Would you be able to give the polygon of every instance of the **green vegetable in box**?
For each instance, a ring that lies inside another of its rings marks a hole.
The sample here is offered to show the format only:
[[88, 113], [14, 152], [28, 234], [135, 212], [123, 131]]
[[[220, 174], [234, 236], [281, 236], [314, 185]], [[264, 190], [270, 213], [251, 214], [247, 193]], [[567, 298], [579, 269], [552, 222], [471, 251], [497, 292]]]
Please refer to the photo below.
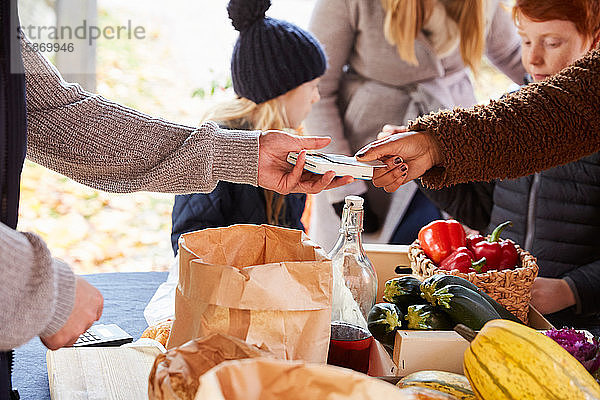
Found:
[[523, 323], [518, 318], [471, 282], [458, 276], [442, 274], [436, 274], [424, 280], [420, 287], [424, 298], [431, 303], [434, 304], [433, 293], [439, 289], [449, 285], [456, 285], [465, 287], [477, 293], [487, 301], [494, 309], [498, 313], [502, 319], [507, 319], [514, 322]]
[[457, 285], [449, 285], [441, 288], [434, 292], [432, 296], [432, 305], [438, 304], [450, 317], [456, 324], [461, 323], [474, 330], [478, 330], [482, 328], [485, 323], [494, 319], [500, 319], [500, 315], [495, 310], [480, 294], [466, 287]]
[[401, 328], [403, 316], [403, 314], [396, 305], [389, 303], [378, 303], [373, 306], [368, 315], [367, 320], [368, 328], [374, 338], [383, 344], [388, 347], [393, 348], [394, 344], [396, 331]]
[[455, 324], [453, 322], [446, 313], [436, 307], [426, 304], [428, 305], [413, 305], [409, 306], [405, 318], [408, 321], [407, 328], [417, 330], [452, 330]]
[[388, 302], [395, 304], [403, 313], [406, 313], [408, 306], [418, 304], [426, 304], [427, 302], [422, 298], [420, 286], [421, 286], [421, 281], [415, 277], [409, 276], [403, 276], [388, 280], [385, 284], [383, 295], [383, 299]]

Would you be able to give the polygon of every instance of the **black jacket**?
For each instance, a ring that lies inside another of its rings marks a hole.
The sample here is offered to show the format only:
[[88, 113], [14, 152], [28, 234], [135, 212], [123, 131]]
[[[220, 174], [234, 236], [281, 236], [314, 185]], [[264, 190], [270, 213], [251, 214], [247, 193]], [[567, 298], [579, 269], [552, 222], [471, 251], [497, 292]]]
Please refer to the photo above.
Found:
[[[0, 2], [0, 222], [14, 229], [17, 224], [19, 195], [20, 177], [25, 156], [27, 127], [26, 120], [25, 80], [19, 42], [17, 34], [18, 17], [16, 0]], [[12, 352], [0, 352], [0, 398], [12, 398], [10, 377], [12, 368]]]
[[15, 0], [11, 1], [2, 1], [0, 7], [0, 147], [0, 221], [11, 228], [15, 228], [17, 223], [20, 177], [25, 156], [26, 146], [26, 113], [25, 80], [19, 42], [17, 34], [18, 19]]
[[512, 220], [514, 225], [505, 230], [501, 237], [510, 238], [527, 249], [537, 258], [541, 277], [564, 278], [574, 291], [577, 301], [577, 306], [549, 316], [550, 321], [558, 325], [566, 325], [596, 330], [600, 324], [598, 317], [600, 307], [600, 152], [577, 161], [522, 178], [491, 183], [477, 183], [463, 184], [440, 190], [422, 189], [431, 200], [451, 215], [472, 228], [488, 233], [501, 222]]
[[[265, 189], [245, 184], [239, 184], [221, 181], [211, 193], [205, 194], [199, 193], [176, 196], [172, 213], [172, 228], [171, 239], [174, 255], [178, 253], [178, 239], [181, 234], [206, 228], [225, 227], [236, 224], [269, 224], [266, 211]], [[278, 226], [303, 230], [303, 226], [300, 220], [304, 211], [306, 199], [306, 194], [289, 194], [284, 197], [284, 204], [279, 213]], [[231, 121], [227, 123], [221, 123], [220, 126], [225, 129], [254, 129], [244, 121]], [[275, 193], [273, 199], [274, 204], [280, 195]]]

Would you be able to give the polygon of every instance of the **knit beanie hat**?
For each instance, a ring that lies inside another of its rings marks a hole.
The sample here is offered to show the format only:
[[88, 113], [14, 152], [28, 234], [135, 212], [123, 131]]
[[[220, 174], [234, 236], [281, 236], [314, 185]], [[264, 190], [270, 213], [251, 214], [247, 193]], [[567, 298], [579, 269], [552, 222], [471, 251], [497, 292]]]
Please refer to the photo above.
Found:
[[239, 36], [235, 44], [231, 60], [231, 70], [233, 87], [236, 94], [249, 99], [258, 104], [268, 101], [324, 74], [327, 65], [325, 55], [319, 41], [308, 32], [291, 23], [281, 20], [265, 17], [265, 13], [271, 5], [271, 0], [230, 0], [227, 9], [234, 28], [240, 32]]

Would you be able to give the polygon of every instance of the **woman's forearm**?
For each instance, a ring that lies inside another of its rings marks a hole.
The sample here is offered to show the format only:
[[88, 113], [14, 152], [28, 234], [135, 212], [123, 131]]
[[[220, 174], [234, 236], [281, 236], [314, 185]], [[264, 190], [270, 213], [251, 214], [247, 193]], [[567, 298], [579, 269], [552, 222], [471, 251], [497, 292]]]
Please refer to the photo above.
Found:
[[441, 162], [423, 175], [423, 181], [426, 186], [435, 188], [472, 181], [489, 181], [493, 179], [515, 178], [574, 161], [600, 150], [600, 114], [597, 109], [600, 99], [600, 51], [596, 50], [555, 76], [543, 82], [532, 84], [498, 101], [492, 101], [489, 105], [443, 111], [422, 117], [408, 125], [411, 130], [426, 131], [437, 145], [437, 152], [441, 157]]

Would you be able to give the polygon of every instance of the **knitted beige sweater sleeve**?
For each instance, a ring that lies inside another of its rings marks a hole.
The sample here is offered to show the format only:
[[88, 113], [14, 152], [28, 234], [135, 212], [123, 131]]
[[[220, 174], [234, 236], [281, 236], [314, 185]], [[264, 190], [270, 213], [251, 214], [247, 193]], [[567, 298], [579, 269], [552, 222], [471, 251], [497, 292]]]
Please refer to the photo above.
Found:
[[[79, 85], [66, 83], [46, 58], [29, 47], [29, 43], [25, 38], [22, 43], [23, 57], [26, 75], [28, 134], [27, 155], [29, 159], [92, 187], [113, 192], [154, 191], [177, 193], [210, 192], [220, 180], [257, 185], [258, 169], [258, 132], [220, 130], [216, 124], [209, 122], [195, 129], [154, 118], [82, 90]], [[37, 335], [47, 336], [57, 332], [64, 325], [73, 307], [75, 295], [75, 277], [67, 265], [53, 258], [41, 239], [34, 234], [17, 232], [0, 223], [0, 255], [3, 283], [0, 287], [0, 350], [17, 347]]]
[[2, 274], [2, 285], [0, 285], [0, 299], [2, 306], [0, 313], [0, 350], [8, 350], [23, 344], [36, 335], [43, 337], [57, 332], [65, 323], [73, 308], [75, 295], [75, 277], [66, 264], [52, 258], [46, 246], [38, 236], [30, 233], [19, 233], [0, 223], [0, 259]]
[[112, 192], [153, 191], [175, 193], [210, 192], [220, 180], [257, 185], [258, 168], [258, 132], [222, 130], [212, 122], [205, 123], [198, 128], [187, 127], [149, 116], [105, 99], [101, 96], [83, 91], [79, 85], [66, 83], [51, 64], [38, 52], [32, 50], [25, 39], [22, 47], [27, 82], [28, 158], [88, 186]]

